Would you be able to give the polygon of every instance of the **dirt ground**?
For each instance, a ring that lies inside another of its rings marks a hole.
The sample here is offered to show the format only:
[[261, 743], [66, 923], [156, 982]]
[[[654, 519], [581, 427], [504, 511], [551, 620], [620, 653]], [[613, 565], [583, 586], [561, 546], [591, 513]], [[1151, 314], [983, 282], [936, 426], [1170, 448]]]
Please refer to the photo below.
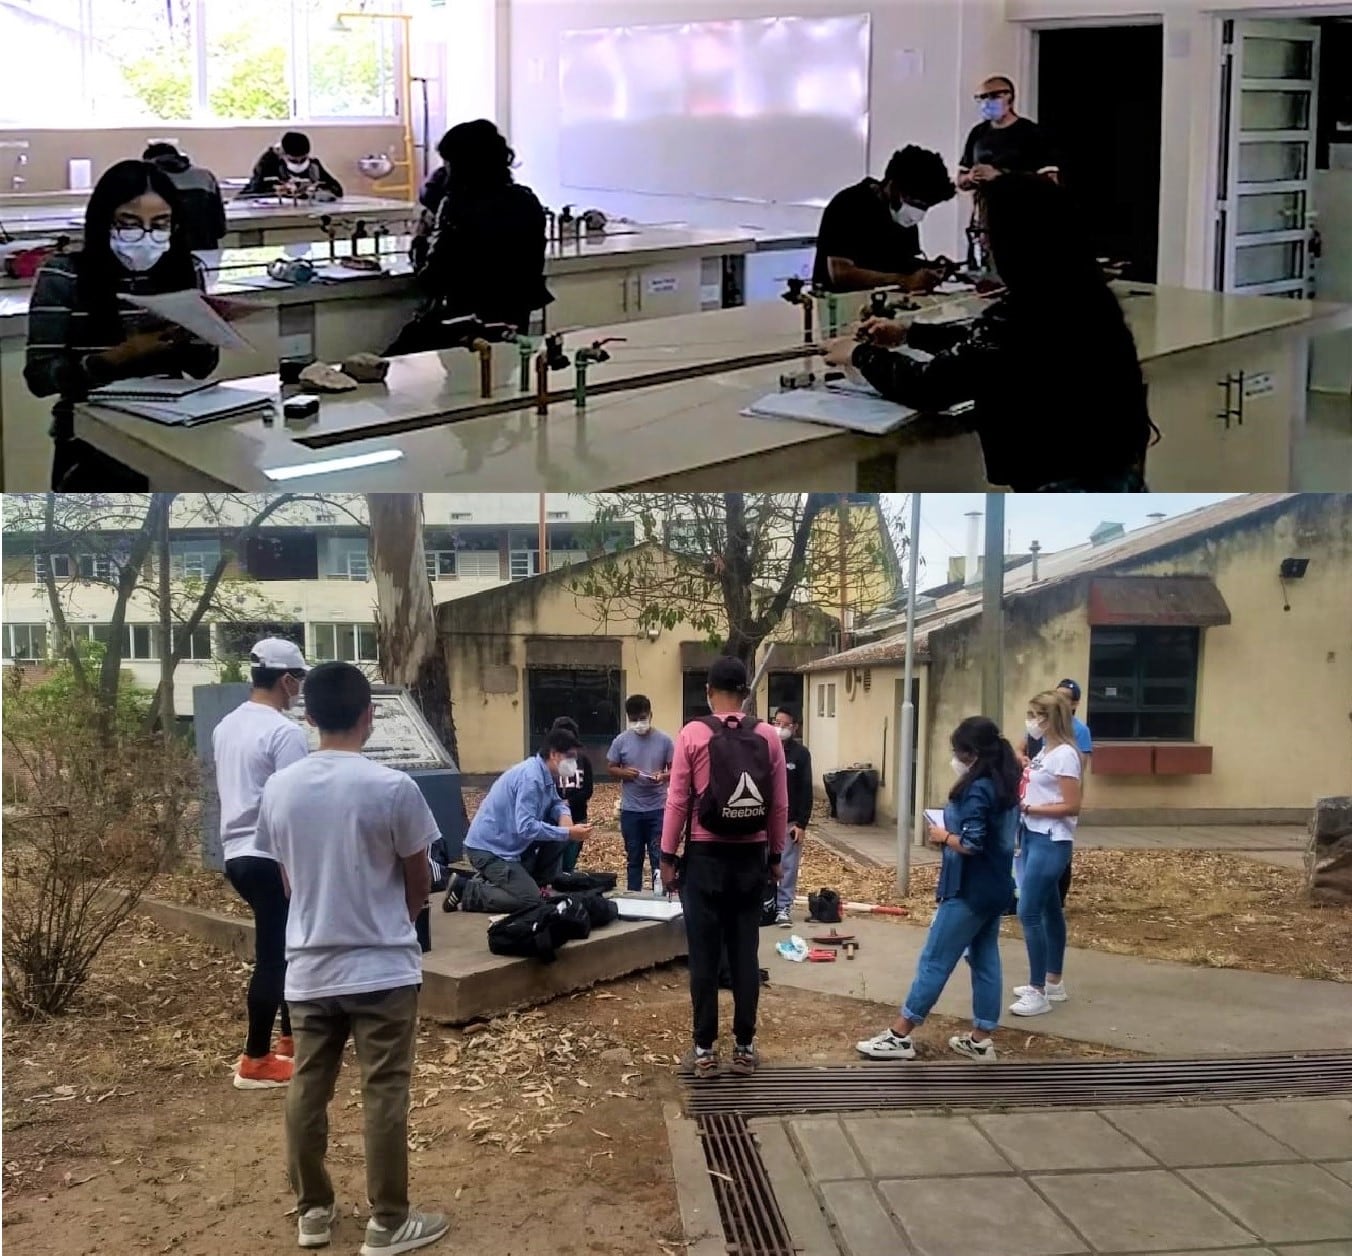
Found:
[[[282, 1092], [235, 1092], [229, 1077], [241, 1041], [247, 964], [136, 919], [108, 944], [77, 1007], [60, 1020], [32, 1026], [5, 1018], [3, 1241], [15, 1248], [74, 1256], [126, 1249], [214, 1256], [293, 1251], [294, 1223], [283, 1170]], [[413, 1194], [416, 1201], [451, 1212], [455, 1246], [509, 1256], [550, 1251], [565, 1256], [612, 1256], [683, 1251], [661, 1105], [679, 1095], [675, 1063], [688, 1044], [689, 1007], [684, 966], [676, 964], [462, 1032], [425, 1022], [420, 1029], [410, 1138]], [[760, 1044], [768, 1062], [854, 1062], [853, 1042], [875, 1032], [895, 1014], [891, 1008], [771, 986], [763, 991]], [[355, 1208], [365, 1200], [359, 1095], [350, 1059], [332, 1109], [331, 1164], [344, 1217], [333, 1251], [355, 1251], [363, 1224]], [[1000, 1045], [1006, 1058], [1110, 1054], [1065, 1040], [1003, 1032]], [[952, 1060], [943, 1043], [960, 1025], [936, 1016], [918, 1035], [923, 1057]]]

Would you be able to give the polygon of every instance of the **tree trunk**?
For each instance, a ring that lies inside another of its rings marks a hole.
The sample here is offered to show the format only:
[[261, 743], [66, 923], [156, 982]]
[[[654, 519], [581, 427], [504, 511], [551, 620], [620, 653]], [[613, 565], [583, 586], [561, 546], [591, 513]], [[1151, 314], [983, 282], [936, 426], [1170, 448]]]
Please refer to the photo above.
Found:
[[428, 723], [454, 759], [459, 760], [446, 657], [438, 638], [431, 583], [426, 571], [420, 494], [367, 494], [366, 499], [370, 521], [370, 568], [376, 585], [378, 652], [382, 680], [408, 689]]
[[172, 572], [170, 535], [171, 531], [170, 511], [166, 506], [159, 521], [159, 534], [157, 538], [158, 561], [160, 678], [157, 696], [158, 714], [161, 731], [167, 742], [172, 735], [175, 723], [174, 686], [174, 649], [172, 629], [172, 593], [171, 584]]

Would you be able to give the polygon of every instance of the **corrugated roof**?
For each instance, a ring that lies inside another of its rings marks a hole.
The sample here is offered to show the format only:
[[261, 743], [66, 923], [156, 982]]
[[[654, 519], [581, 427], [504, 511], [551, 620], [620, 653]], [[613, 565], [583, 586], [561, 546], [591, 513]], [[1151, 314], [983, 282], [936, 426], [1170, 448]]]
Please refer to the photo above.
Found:
[[[1198, 537], [1295, 499], [1296, 494], [1243, 494], [1215, 504], [1130, 531], [1117, 540], [1095, 546], [1089, 542], [1060, 551], [1038, 555], [1038, 583], [1032, 583], [1032, 563], [1005, 570], [1004, 601], [1035, 596], [1090, 573], [1109, 570], [1123, 564], [1139, 561], [1164, 548]], [[981, 590], [978, 586], [941, 597], [934, 608], [916, 617], [916, 660], [926, 658], [930, 634], [981, 614]], [[904, 615], [900, 632], [805, 665], [800, 671], [813, 672], [905, 661]]]

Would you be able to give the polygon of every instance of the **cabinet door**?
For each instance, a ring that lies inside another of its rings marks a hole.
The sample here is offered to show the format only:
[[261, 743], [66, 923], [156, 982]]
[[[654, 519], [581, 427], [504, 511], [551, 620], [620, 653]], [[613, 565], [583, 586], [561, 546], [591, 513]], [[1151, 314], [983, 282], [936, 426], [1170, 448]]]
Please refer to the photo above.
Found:
[[631, 317], [645, 319], [673, 316], [700, 312], [702, 268], [698, 258], [653, 265], [630, 273], [630, 297]]
[[549, 330], [600, 327], [629, 321], [638, 315], [632, 311], [630, 274], [627, 270], [615, 269], [546, 278], [546, 284], [556, 300], [545, 310]]
[[1225, 387], [1225, 367], [1210, 349], [1153, 360], [1145, 364], [1151, 417], [1161, 433], [1160, 441], [1147, 454], [1146, 478], [1150, 488], [1157, 491], [1203, 491], [1223, 489], [1224, 436], [1228, 435], [1223, 416], [1234, 390]]
[[1294, 440], [1303, 384], [1303, 372], [1293, 362], [1294, 347], [1276, 347], [1260, 353], [1230, 353], [1228, 363], [1234, 407], [1230, 430], [1223, 432], [1225, 482], [1245, 491], [1290, 491], [1293, 487]]

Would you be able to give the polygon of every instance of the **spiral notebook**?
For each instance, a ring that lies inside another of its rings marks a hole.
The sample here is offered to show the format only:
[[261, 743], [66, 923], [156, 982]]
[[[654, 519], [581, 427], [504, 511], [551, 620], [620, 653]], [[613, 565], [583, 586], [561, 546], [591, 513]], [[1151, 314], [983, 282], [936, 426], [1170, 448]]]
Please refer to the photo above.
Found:
[[267, 395], [219, 385], [212, 386], [175, 398], [168, 398], [158, 401], [116, 397], [104, 399], [91, 394], [90, 400], [108, 409], [167, 425], [186, 427], [242, 415], [272, 407], [273, 399]]
[[89, 400], [102, 404], [115, 400], [127, 400], [172, 403], [183, 397], [215, 387], [211, 380], [184, 379], [160, 377], [141, 377], [124, 379], [91, 391]]

